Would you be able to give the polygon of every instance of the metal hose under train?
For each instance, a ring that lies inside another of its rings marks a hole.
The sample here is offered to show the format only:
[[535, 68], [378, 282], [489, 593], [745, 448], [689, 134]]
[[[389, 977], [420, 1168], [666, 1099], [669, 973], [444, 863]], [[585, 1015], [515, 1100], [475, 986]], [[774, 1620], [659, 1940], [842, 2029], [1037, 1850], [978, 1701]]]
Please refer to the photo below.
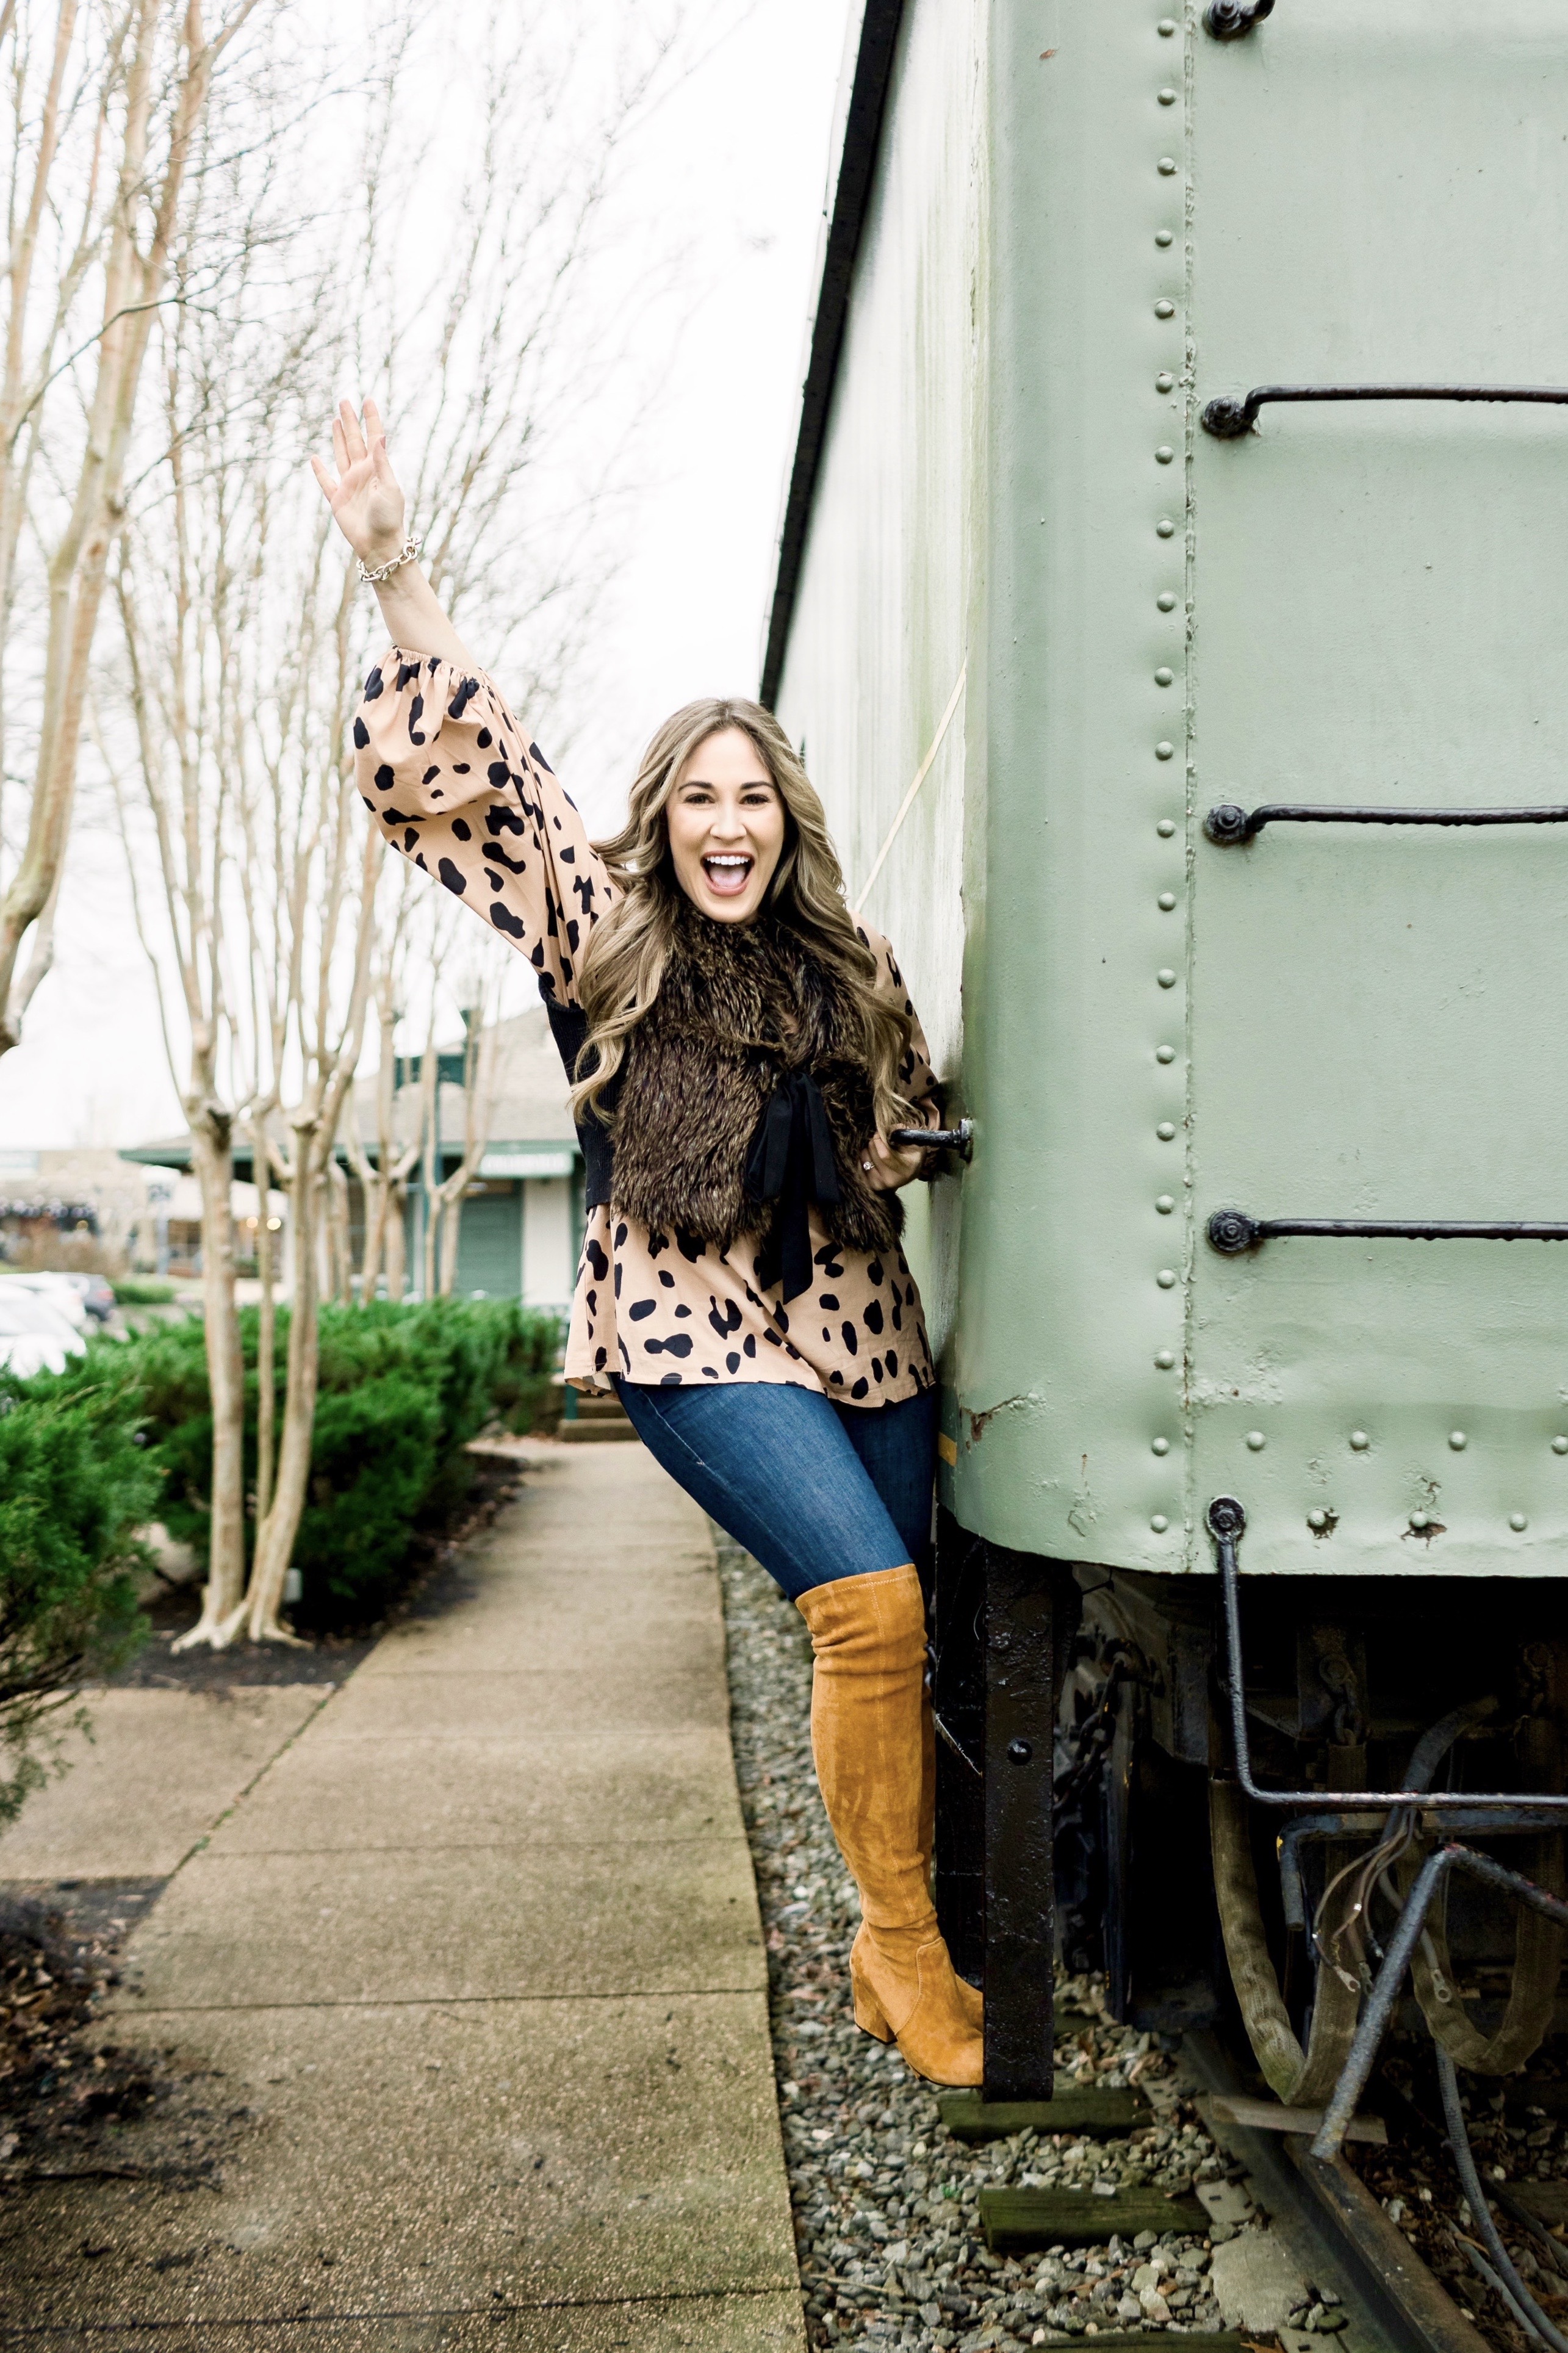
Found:
[[1237, 1785], [1215, 1782], [1210, 1784], [1210, 1823], [1215, 1891], [1227, 1962], [1249, 2041], [1268, 2086], [1286, 2106], [1319, 2106], [1329, 2097], [1350, 2052], [1359, 2011], [1360, 1989], [1348, 1988], [1333, 1968], [1320, 1970], [1308, 2046], [1304, 2052], [1291, 2026], [1266, 1937], [1250, 1841], [1248, 1801]]
[[[1304, 2052], [1292, 2028], [1266, 1938], [1250, 1841], [1247, 1799], [1238, 1785], [1211, 1784], [1210, 1820], [1215, 1888], [1227, 1960], [1248, 2039], [1266, 2080], [1285, 2105], [1318, 2106], [1327, 2100], [1345, 2064], [1355, 2032], [1366, 1964], [1358, 1946], [1353, 1971], [1328, 1962], [1318, 1970], [1308, 2048]], [[1426, 2023], [1441, 2051], [1469, 2072], [1496, 2075], [1512, 2073], [1538, 2050], [1551, 2026], [1563, 1955], [1563, 1927], [1534, 1910], [1516, 1912], [1515, 1959], [1504, 2016], [1490, 2037], [1478, 2030], [1458, 1996], [1443, 1923], [1435, 1915], [1426, 1921], [1412, 1960], [1413, 1987]], [[1497, 1702], [1489, 1697], [1457, 1710], [1431, 1727], [1415, 1746], [1404, 1785], [1407, 1789], [1426, 1789], [1456, 1741], [1496, 1715]], [[1380, 1840], [1393, 1847], [1393, 1872], [1374, 1874], [1396, 1912], [1402, 1909], [1430, 1852], [1430, 1841], [1416, 1838], [1413, 1808], [1390, 1810]], [[1537, 1788], [1559, 1791], [1563, 1782], [1561, 1743], [1550, 1720], [1531, 1716], [1523, 1724], [1525, 1773]], [[1549, 1831], [1533, 1841], [1525, 1859], [1531, 1880], [1553, 1895], [1564, 1893], [1562, 1834]], [[1359, 1919], [1371, 1894], [1370, 1882], [1354, 1912]]]

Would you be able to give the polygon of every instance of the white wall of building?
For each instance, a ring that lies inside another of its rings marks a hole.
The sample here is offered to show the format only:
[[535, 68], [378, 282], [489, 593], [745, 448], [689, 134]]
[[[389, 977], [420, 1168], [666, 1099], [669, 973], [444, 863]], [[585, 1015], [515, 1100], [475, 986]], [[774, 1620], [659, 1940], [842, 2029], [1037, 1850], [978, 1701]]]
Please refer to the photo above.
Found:
[[523, 1185], [521, 1295], [525, 1306], [559, 1307], [570, 1300], [574, 1283], [575, 1261], [571, 1178], [564, 1176], [528, 1178]]

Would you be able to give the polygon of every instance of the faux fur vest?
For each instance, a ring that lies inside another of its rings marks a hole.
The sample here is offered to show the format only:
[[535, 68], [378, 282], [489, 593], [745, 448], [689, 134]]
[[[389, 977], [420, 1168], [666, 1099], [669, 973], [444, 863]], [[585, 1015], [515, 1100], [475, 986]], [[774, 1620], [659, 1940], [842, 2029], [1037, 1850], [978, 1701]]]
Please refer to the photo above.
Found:
[[856, 1010], [847, 989], [786, 925], [764, 914], [747, 926], [711, 921], [683, 901], [657, 999], [630, 1039], [612, 1113], [614, 1205], [651, 1227], [676, 1228], [724, 1250], [744, 1237], [765, 1238], [785, 1222], [794, 1195], [796, 1219], [803, 1186], [833, 1241], [855, 1250], [888, 1250], [903, 1229], [902, 1203], [870, 1184], [860, 1166], [875, 1125], [874, 1092]]

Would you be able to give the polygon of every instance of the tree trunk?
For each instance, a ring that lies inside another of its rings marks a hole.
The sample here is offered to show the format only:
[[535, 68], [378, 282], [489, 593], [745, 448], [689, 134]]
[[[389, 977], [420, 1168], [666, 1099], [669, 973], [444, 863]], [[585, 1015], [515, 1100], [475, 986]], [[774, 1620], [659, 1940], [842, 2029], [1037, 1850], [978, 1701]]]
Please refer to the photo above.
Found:
[[232, 1133], [228, 1115], [210, 1109], [190, 1122], [203, 1209], [203, 1271], [205, 1347], [212, 1409], [212, 1486], [208, 1574], [200, 1620], [174, 1647], [180, 1649], [202, 1641], [220, 1645], [231, 1639], [246, 1589], [244, 1462], [244, 1373], [237, 1302], [231, 1189], [233, 1166]]
[[404, 1300], [406, 1282], [406, 1180], [395, 1183], [390, 1188], [384, 1243], [386, 1271], [387, 1300], [400, 1304]]
[[329, 1158], [325, 1174], [327, 1195], [327, 1225], [330, 1240], [331, 1297], [344, 1304], [352, 1303], [353, 1295], [350, 1211], [347, 1174], [333, 1155]]
[[247, 1605], [248, 1630], [251, 1640], [294, 1640], [279, 1620], [285, 1575], [290, 1562], [308, 1488], [319, 1371], [319, 1215], [322, 1151], [319, 1128], [297, 1128], [290, 1179], [290, 1215], [293, 1242], [294, 1284], [290, 1307], [284, 1413], [275, 1491], [268, 1515], [258, 1533]]
[[258, 1432], [257, 1466], [253, 1514], [258, 1539], [270, 1506], [274, 1472], [276, 1430], [275, 1339], [276, 1335], [276, 1308], [273, 1242], [268, 1220], [271, 1171], [269, 1148], [263, 1122], [253, 1127], [253, 1159], [259, 1196], [258, 1231], [258, 1270], [261, 1289], [258, 1317]]
[[452, 1295], [457, 1270], [464, 1187], [455, 1192], [442, 1205], [440, 1253], [439, 1295], [447, 1299]]

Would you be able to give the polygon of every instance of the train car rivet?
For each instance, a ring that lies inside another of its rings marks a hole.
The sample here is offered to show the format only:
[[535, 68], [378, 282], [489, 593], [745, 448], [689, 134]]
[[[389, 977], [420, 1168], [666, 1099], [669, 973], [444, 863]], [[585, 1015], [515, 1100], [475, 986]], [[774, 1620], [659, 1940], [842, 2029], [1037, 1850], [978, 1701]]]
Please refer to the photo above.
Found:
[[1468, 1437], [1466, 1432], [1457, 1430], [1449, 1433], [1448, 1440], [1449, 1448], [1456, 1451], [1464, 1451], [1468, 1444]]
[[1516, 1533], [1523, 1532], [1528, 1526], [1528, 1518], [1523, 1513], [1516, 1512], [1510, 1515], [1509, 1525]]
[[1157, 832], [1160, 838], [1167, 839], [1173, 838], [1176, 830], [1175, 822], [1169, 818], [1163, 818], [1157, 824]]
[[1552, 1442], [1552, 1451], [1559, 1455], [1568, 1454], [1568, 1436], [1561, 1435], [1555, 1437]]
[[1166, 1290], [1175, 1287], [1178, 1278], [1174, 1270], [1163, 1269], [1157, 1273], [1156, 1280], [1158, 1286]]
[[1158, 392], [1168, 394], [1174, 388], [1175, 378], [1169, 371], [1163, 371], [1156, 375], [1155, 384]]
[[1168, 1216], [1173, 1212], [1175, 1206], [1174, 1198], [1167, 1194], [1156, 1198], [1155, 1206], [1158, 1213]]
[[1412, 1531], [1418, 1534], [1425, 1532], [1431, 1526], [1431, 1519], [1429, 1514], [1418, 1512], [1411, 1514], [1408, 1525]]
[[1156, 975], [1158, 985], [1163, 988], [1173, 988], [1177, 983], [1177, 974], [1170, 968], [1163, 968]]
[[1175, 894], [1167, 892], [1160, 894], [1157, 902], [1162, 911], [1168, 912], [1173, 911], [1177, 903]]
[[1155, 747], [1156, 757], [1162, 761], [1168, 761], [1174, 756], [1174, 745], [1166, 740], [1157, 744]]
[[1177, 92], [1173, 88], [1164, 88], [1158, 92], [1158, 102], [1163, 106], [1173, 106], [1176, 103]]
[[1173, 36], [1177, 29], [1176, 21], [1169, 16], [1160, 20], [1157, 29], [1161, 37], [1168, 38]]
[[1169, 1122], [1162, 1122], [1155, 1131], [1160, 1140], [1168, 1141], [1173, 1140], [1176, 1133], [1175, 1125]]
[[1167, 667], [1162, 667], [1154, 672], [1154, 683], [1163, 688], [1168, 688], [1173, 681], [1173, 672]]
[[1353, 1430], [1350, 1436], [1349, 1443], [1353, 1451], [1365, 1451], [1369, 1447], [1371, 1442], [1368, 1434], [1361, 1430]]
[[1006, 1752], [1010, 1761], [1016, 1765], [1022, 1765], [1030, 1761], [1034, 1750], [1028, 1741], [1019, 1738], [1010, 1742]]
[[1265, 1433], [1255, 1430], [1247, 1433], [1245, 1441], [1248, 1450], [1256, 1452], [1263, 1450], [1267, 1442]]
[[1173, 233], [1166, 228], [1156, 232], [1154, 240], [1157, 247], [1162, 249], [1167, 248], [1173, 243]]
[[1179, 169], [1175, 159], [1167, 156], [1159, 160], [1158, 168], [1160, 174], [1165, 176], [1173, 176]]
[[1176, 525], [1171, 518], [1162, 518], [1156, 524], [1156, 534], [1163, 539], [1168, 539], [1174, 535]]
[[1163, 1436], [1152, 1440], [1152, 1451], [1157, 1456], [1166, 1456], [1170, 1451], [1170, 1441]]
[[1173, 1369], [1175, 1363], [1174, 1352], [1168, 1349], [1161, 1349], [1155, 1356], [1154, 1362], [1157, 1368], [1163, 1370]]
[[[1171, 445], [1160, 445], [1155, 451], [1156, 462], [1163, 466], [1173, 464], [1175, 453]], [[1173, 306], [1167, 303], [1156, 305], [1156, 316], [1168, 317], [1173, 314]]]
[[1174, 592], [1163, 591], [1157, 597], [1157, 607], [1160, 611], [1169, 613], [1174, 609], [1177, 601]]
[[1325, 1510], [1319, 1508], [1313, 1510], [1307, 1514], [1309, 1527], [1315, 1532], [1321, 1532], [1326, 1529], [1329, 1524], [1329, 1515]]
[[1175, 1058], [1175, 1049], [1168, 1045], [1162, 1045], [1156, 1049], [1155, 1058], [1158, 1063], [1168, 1066]]

